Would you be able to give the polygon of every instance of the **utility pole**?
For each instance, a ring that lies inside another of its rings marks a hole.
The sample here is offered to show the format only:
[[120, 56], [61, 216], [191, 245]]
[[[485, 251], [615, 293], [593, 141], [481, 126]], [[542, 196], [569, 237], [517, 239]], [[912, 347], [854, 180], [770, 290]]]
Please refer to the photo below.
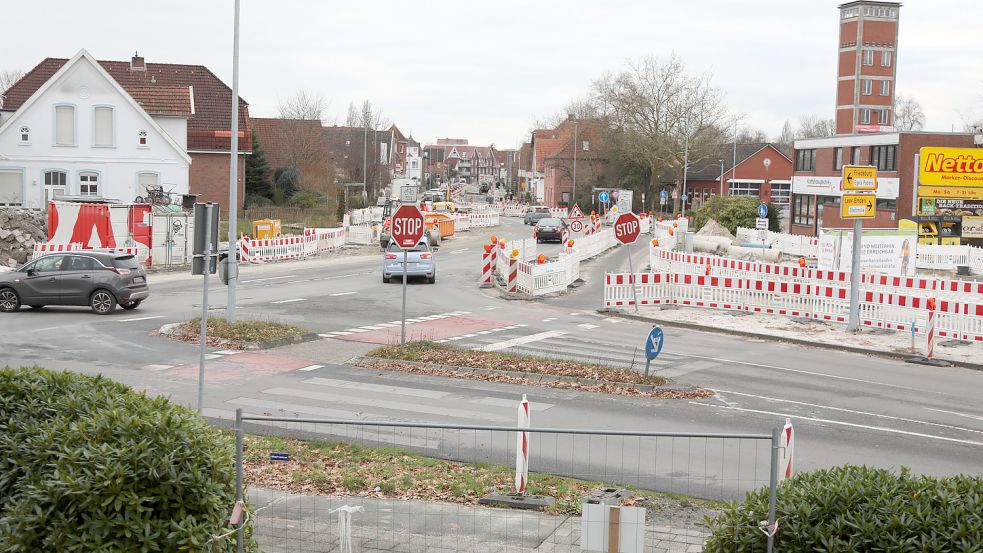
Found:
[[685, 205], [686, 203], [685, 199], [687, 186], [688, 170], [688, 140], [689, 138], [688, 125], [687, 121], [685, 130], [684, 151], [684, 169], [682, 193], [680, 196], [681, 202], [681, 215], [685, 217]]
[[719, 190], [719, 194], [722, 198], [723, 194], [723, 188], [724, 164], [723, 160], [718, 160], [720, 164], [720, 175]]
[[227, 260], [228, 293], [226, 314], [229, 322], [235, 322], [236, 316], [236, 290], [238, 270], [237, 222], [238, 196], [238, 171], [239, 98], [238, 93], [239, 69], [239, 34], [240, 0], [235, 0], [234, 17], [233, 77], [230, 146], [231, 159], [230, 164], [230, 194], [228, 243], [229, 253]]

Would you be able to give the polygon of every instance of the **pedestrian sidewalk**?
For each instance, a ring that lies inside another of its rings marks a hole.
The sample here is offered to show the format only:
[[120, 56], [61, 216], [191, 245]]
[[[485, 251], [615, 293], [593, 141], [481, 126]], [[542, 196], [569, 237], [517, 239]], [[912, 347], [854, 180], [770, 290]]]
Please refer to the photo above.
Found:
[[[910, 333], [880, 329], [863, 328], [857, 334], [847, 332], [845, 325], [816, 320], [776, 315], [686, 307], [671, 308], [649, 307], [640, 307], [637, 315], [632, 308], [616, 314], [622, 317], [711, 332], [718, 332], [776, 341], [784, 341], [811, 346], [902, 358], [921, 357], [925, 356], [926, 340], [925, 335], [915, 335], [914, 354], [912, 350], [912, 337]], [[937, 339], [935, 345], [934, 358], [969, 368], [983, 369], [983, 344], [953, 340]], [[613, 314], [605, 311], [605, 315]]]
[[[554, 515], [533, 511], [492, 508], [432, 501], [378, 499], [374, 498], [297, 495], [266, 489], [249, 489], [247, 498], [256, 509], [253, 535], [265, 553], [326, 552], [342, 551], [337, 509], [344, 506], [361, 507], [361, 511], [352, 514], [350, 533], [352, 550], [362, 553], [385, 552], [421, 553], [434, 551], [503, 553], [546, 552], [581, 553], [581, 518], [576, 516]], [[645, 532], [645, 551], [660, 553], [697, 553], [702, 551], [706, 536], [702, 529], [673, 526], [666, 521], [648, 521]]]

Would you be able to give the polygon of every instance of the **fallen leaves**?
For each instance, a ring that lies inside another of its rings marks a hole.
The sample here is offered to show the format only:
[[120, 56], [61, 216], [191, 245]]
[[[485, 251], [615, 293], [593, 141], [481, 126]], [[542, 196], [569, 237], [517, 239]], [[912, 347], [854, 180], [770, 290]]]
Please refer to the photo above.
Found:
[[[209, 346], [230, 349], [245, 349], [248, 344], [268, 341], [308, 334], [309, 331], [298, 326], [270, 321], [242, 320], [231, 323], [226, 319], [217, 317], [209, 317], [206, 340]], [[176, 340], [191, 343], [198, 343], [200, 339], [201, 318], [196, 318], [176, 326], [168, 333], [161, 336]]]

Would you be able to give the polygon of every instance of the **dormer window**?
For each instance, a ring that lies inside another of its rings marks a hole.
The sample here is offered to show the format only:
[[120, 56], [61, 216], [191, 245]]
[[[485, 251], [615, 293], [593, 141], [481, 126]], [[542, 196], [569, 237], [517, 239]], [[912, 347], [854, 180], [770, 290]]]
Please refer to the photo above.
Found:
[[30, 130], [28, 126], [24, 126], [20, 128], [20, 142], [23, 144], [30, 144]]
[[148, 135], [147, 131], [141, 130], [138, 135], [138, 145], [145, 148], [148, 144]]

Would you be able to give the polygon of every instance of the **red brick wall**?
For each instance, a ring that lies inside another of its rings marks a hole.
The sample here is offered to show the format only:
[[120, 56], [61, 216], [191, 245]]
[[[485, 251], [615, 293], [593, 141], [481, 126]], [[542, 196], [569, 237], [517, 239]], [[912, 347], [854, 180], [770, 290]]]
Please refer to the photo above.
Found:
[[842, 77], [855, 75], [856, 71], [856, 62], [857, 50], [850, 50], [848, 51], [843, 51], [839, 53], [838, 76]]
[[[189, 172], [189, 182], [191, 194], [198, 194], [198, 202], [216, 202], [220, 204], [222, 211], [227, 211], [229, 202], [230, 157], [229, 153], [191, 153], [192, 163]], [[237, 198], [239, 211], [243, 208], [244, 190], [244, 155], [240, 154], [237, 172], [238, 188]]]
[[893, 45], [895, 40], [897, 28], [897, 21], [886, 21], [864, 20], [862, 42], [865, 43], [876, 43], [889, 45]]

